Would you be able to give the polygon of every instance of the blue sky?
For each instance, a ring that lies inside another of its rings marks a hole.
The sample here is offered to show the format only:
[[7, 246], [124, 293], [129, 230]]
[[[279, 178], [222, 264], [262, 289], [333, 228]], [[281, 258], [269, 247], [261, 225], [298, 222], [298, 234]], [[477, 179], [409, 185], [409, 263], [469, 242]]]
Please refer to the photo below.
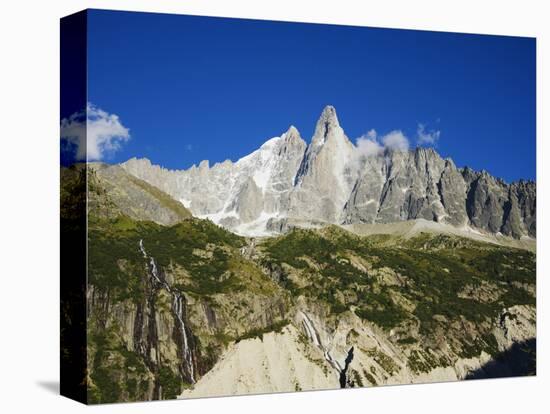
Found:
[[118, 120], [130, 133], [117, 151], [105, 152], [106, 162], [120, 162], [134, 156], [148, 158], [154, 163], [173, 169], [187, 168], [203, 159], [213, 162], [239, 158], [258, 148], [267, 139], [281, 134], [293, 123], [308, 143], [319, 115], [326, 104], [335, 106], [342, 126], [352, 141], [373, 129], [381, 135], [400, 129], [416, 146], [418, 124], [424, 124], [426, 131], [441, 131], [435, 147], [444, 156], [450, 156], [459, 165], [485, 170], [508, 181], [524, 178], [535, 179], [535, 40], [527, 38], [469, 35], [420, 31], [397, 30], [139, 13], [90, 11], [88, 27], [88, 100], [102, 110], [118, 116]]

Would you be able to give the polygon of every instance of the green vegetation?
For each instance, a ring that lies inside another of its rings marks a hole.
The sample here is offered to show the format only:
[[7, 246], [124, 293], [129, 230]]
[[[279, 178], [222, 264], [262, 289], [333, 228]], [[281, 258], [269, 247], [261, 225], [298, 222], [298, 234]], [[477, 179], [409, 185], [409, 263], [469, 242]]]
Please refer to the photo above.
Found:
[[[147, 269], [153, 256], [160, 275], [170, 274], [171, 288], [216, 306], [216, 301], [211, 298], [217, 294], [235, 294], [241, 291], [269, 298], [279, 289], [280, 295], [286, 293], [264, 274], [258, 265], [240, 256], [239, 250], [244, 244], [244, 239], [229, 232], [206, 220], [189, 219], [172, 226], [162, 226], [152, 222], [138, 221], [121, 214], [111, 217], [103, 215], [90, 214], [88, 224], [89, 270], [88, 281], [98, 302], [89, 321], [90, 333], [88, 339], [88, 348], [94, 351], [90, 372], [90, 380], [88, 391], [90, 402], [99, 403], [142, 400], [149, 397], [151, 382], [158, 384], [162, 399], [176, 398], [187, 385], [171, 366], [162, 364], [152, 372], [145, 366], [143, 357], [129, 350], [118, 334], [124, 329], [112, 323], [109, 308], [122, 303], [143, 306], [151, 299], [157, 312], [171, 314], [171, 304], [159, 290], [151, 289], [151, 278]], [[202, 348], [199, 337], [195, 338], [200, 354], [201, 367], [207, 369], [215, 363], [228, 339], [216, 334], [206, 338], [206, 346]], [[285, 320], [264, 328], [252, 329], [239, 339], [260, 336], [271, 331], [279, 332], [289, 322]], [[249, 305], [247, 297], [243, 297], [239, 303], [244, 313]], [[148, 257], [144, 257], [140, 247], [141, 240]], [[112, 324], [107, 330], [103, 327], [107, 321]]]
[[402, 345], [409, 345], [414, 344], [418, 342], [418, 340], [412, 337], [408, 337], [399, 339], [398, 340], [397, 342]]
[[[378, 385], [376, 380], [373, 375], [365, 370], [363, 370], [363, 373], [365, 377], [369, 382], [371, 385], [376, 386]], [[361, 384], [360, 386], [362, 386]]]
[[491, 355], [496, 355], [498, 352], [498, 345], [496, 339], [492, 333], [486, 333], [485, 335], [476, 338], [471, 341], [465, 340], [462, 344], [462, 348], [459, 354], [461, 357], [468, 358], [479, 356], [482, 351], [484, 351]]
[[140, 357], [133, 352], [126, 349], [119, 341], [113, 329], [94, 329], [88, 339], [90, 349], [95, 349], [90, 378], [92, 382], [88, 389], [88, 403], [111, 403], [123, 400], [132, 401], [137, 401], [145, 398], [145, 393], [148, 387], [148, 372]]
[[248, 331], [236, 339], [237, 343], [243, 340], [257, 338], [263, 341], [263, 335], [270, 332], [281, 333], [283, 328], [289, 324], [289, 320], [281, 320], [274, 323], [263, 328], [255, 328]]
[[[356, 371], [352, 371], [353, 379], [354, 384], [358, 387], [362, 387], [365, 385], [364, 384], [359, 373]], [[376, 382], [372, 376], [371, 376], [367, 373], [371, 378], [369, 380], [368, 376], [367, 378], [374, 386], [376, 383]], [[372, 378], [373, 382], [371, 382], [371, 380]]]
[[62, 229], [67, 231], [75, 225], [79, 225], [80, 221], [84, 218], [84, 214], [86, 210], [86, 190], [87, 186], [86, 181], [86, 170], [80, 165], [74, 165], [70, 167], [61, 169], [60, 204], [60, 212], [62, 223]]
[[[154, 258], [159, 267], [165, 268], [172, 264], [180, 266], [190, 274], [191, 279], [188, 284], [175, 286], [185, 291], [205, 295], [235, 290], [240, 288], [234, 267], [238, 268], [238, 263], [232, 259], [232, 250], [239, 248], [244, 243], [241, 238], [207, 221], [194, 219], [190, 219], [170, 227], [166, 227], [150, 222], [138, 222], [122, 215], [112, 219], [101, 219], [91, 215], [89, 235], [89, 282], [103, 292], [108, 292], [115, 301], [130, 299], [137, 303], [142, 300], [145, 274], [144, 269], [146, 262], [139, 248], [139, 241], [142, 240], [147, 253]], [[211, 252], [210, 256], [202, 257], [198, 251]]]
[[332, 242], [317, 234], [306, 230], [295, 229], [286, 236], [266, 241], [265, 247], [269, 255], [270, 261], [279, 264], [284, 262], [296, 268], [305, 268], [309, 265], [300, 257], [310, 257], [320, 263], [324, 263], [332, 261], [331, 254], [335, 250], [335, 246]]
[[399, 371], [399, 367], [391, 358], [381, 351], [375, 348], [365, 350], [361, 350], [364, 352], [370, 357], [386, 372], [391, 375], [396, 372]]
[[159, 370], [158, 376], [160, 385], [162, 388], [162, 399], [174, 399], [178, 397], [182, 390], [182, 381], [179, 375], [166, 366], [162, 366]]
[[365, 303], [364, 307], [355, 310], [355, 312], [360, 318], [371, 321], [384, 328], [391, 328], [398, 325], [403, 321], [407, 319], [408, 315], [406, 311], [392, 301], [392, 290], [384, 286], [379, 293], [368, 291], [362, 292], [361, 297], [362, 303]]
[[[92, 382], [88, 389], [88, 402], [93, 404], [100, 403], [110, 403], [122, 401], [139, 401], [147, 398], [150, 383], [153, 379], [152, 375], [139, 355], [125, 347], [117, 336], [115, 327], [107, 329], [93, 329], [89, 337], [89, 349], [95, 350], [90, 377]], [[176, 398], [187, 384], [180, 378], [179, 374], [166, 365], [162, 365], [158, 371], [158, 382], [162, 390], [162, 399], [171, 399]]]
[[[438, 356], [428, 348], [424, 348], [423, 350], [413, 350], [410, 355], [407, 364], [412, 371], [418, 374], [423, 372], [427, 373], [438, 367], [446, 367], [452, 365], [451, 361], [445, 356]], [[478, 354], [471, 356], [479, 356], [479, 352]]]
[[[424, 246], [427, 235], [422, 235], [401, 247], [390, 249], [373, 249], [374, 268], [390, 267], [409, 279], [413, 288], [400, 289], [403, 295], [417, 304], [414, 314], [420, 320], [425, 331], [429, 331], [434, 322], [433, 315], [442, 315], [451, 320], [461, 315], [472, 322], [480, 322], [495, 315], [505, 307], [520, 304], [534, 304], [534, 298], [524, 290], [510, 285], [515, 281], [535, 284], [535, 258], [533, 254], [522, 250], [494, 246], [462, 239], [458, 244], [456, 238], [448, 236], [437, 236], [436, 250], [415, 250], [421, 241]], [[497, 301], [487, 303], [457, 296], [468, 285], [480, 287], [482, 281], [492, 282], [506, 292]], [[448, 247], [443, 241], [448, 240]]]
[[[266, 241], [263, 246], [264, 263], [275, 263], [281, 269], [290, 266], [292, 270], [287, 270], [283, 286], [296, 295], [301, 294], [326, 303], [334, 314], [342, 313], [353, 306], [357, 315], [386, 329], [394, 327], [411, 318], [419, 319], [422, 333], [428, 334], [442, 320], [452, 321], [462, 317], [472, 322], [479, 323], [492, 318], [505, 307], [523, 304], [534, 305], [535, 299], [528, 291], [513, 284], [535, 285], [535, 255], [527, 251], [488, 244], [454, 236], [444, 235], [421, 234], [409, 240], [386, 235], [380, 236], [359, 237], [335, 228], [321, 231], [295, 230], [283, 236]], [[498, 299], [481, 301], [459, 294], [467, 286], [478, 288], [485, 282], [498, 287]], [[384, 280], [381, 272], [385, 272], [394, 279], [391, 283]], [[403, 299], [413, 307], [403, 308]], [[437, 321], [433, 319], [434, 315], [443, 316]]]

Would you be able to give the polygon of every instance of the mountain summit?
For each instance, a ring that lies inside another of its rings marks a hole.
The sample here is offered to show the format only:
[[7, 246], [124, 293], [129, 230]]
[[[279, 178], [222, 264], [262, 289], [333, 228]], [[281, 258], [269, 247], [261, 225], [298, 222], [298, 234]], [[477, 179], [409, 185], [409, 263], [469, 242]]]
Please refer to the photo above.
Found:
[[317, 122], [316, 127], [312, 141], [312, 145], [316, 146], [324, 144], [328, 138], [334, 135], [339, 133], [341, 128], [338, 120], [335, 108], [333, 106], [327, 105], [323, 110]]
[[131, 159], [121, 165], [127, 172], [167, 193], [180, 202], [197, 217], [207, 218], [239, 234], [256, 236], [282, 232], [294, 226], [314, 226], [328, 224], [388, 223], [416, 219], [422, 219], [451, 225], [461, 228], [515, 237], [536, 237], [536, 184], [528, 180], [508, 184], [484, 171], [478, 173], [468, 168], [458, 169], [451, 159], [444, 159], [432, 148], [418, 148], [406, 151], [393, 151], [362, 158], [358, 150], [348, 138], [339, 123], [335, 108], [327, 105], [321, 113], [309, 146], [301, 137], [294, 125], [280, 136], [269, 139], [259, 149], [235, 162], [228, 161], [209, 166], [208, 162], [201, 162], [200, 168], [193, 167], [187, 170], [175, 171], [152, 165], [147, 159]]
[[[335, 108], [331, 106], [326, 106], [317, 122], [316, 128], [310, 144], [305, 153], [295, 178], [294, 194], [291, 198], [291, 206], [290, 215], [294, 217], [301, 216], [334, 223], [339, 221], [341, 212], [348, 198], [353, 185], [353, 180], [349, 176], [350, 172], [349, 167], [354, 158], [355, 147], [345, 134], [338, 121]], [[311, 200], [319, 200], [312, 204]]]

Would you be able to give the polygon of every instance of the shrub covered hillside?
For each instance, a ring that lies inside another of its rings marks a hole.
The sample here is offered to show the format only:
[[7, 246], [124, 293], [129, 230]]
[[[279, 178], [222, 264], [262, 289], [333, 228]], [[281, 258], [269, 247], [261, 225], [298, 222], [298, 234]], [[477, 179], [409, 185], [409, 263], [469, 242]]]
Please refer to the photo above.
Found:
[[[287, 384], [282, 380], [298, 373], [322, 372], [326, 380], [311, 383], [361, 386], [448, 379], [462, 379], [515, 344], [535, 337], [535, 254], [525, 251], [448, 235], [423, 233], [413, 238], [383, 235], [361, 237], [335, 226], [307, 230], [295, 229], [279, 237], [256, 239], [240, 237], [208, 221], [191, 217], [183, 206], [158, 189], [131, 177], [115, 166], [96, 165], [86, 173], [71, 174], [62, 191], [66, 205], [62, 205], [62, 216], [73, 217], [71, 190], [87, 188], [88, 201], [87, 376], [88, 402], [101, 403], [175, 398], [183, 394], [192, 396], [194, 388], [217, 392], [216, 384], [242, 383], [247, 392], [286, 391], [306, 389], [297, 379]], [[254, 349], [249, 358], [263, 354], [256, 376], [228, 362], [244, 349]], [[285, 350], [262, 348], [266, 333], [271, 343], [285, 344]], [[292, 361], [280, 361], [281, 355], [292, 355]], [[251, 378], [262, 378], [262, 383], [254, 384]]]
[[499, 316], [504, 310], [519, 305], [535, 307], [536, 260], [534, 254], [528, 251], [479, 242], [455, 236], [422, 233], [411, 239], [382, 235], [359, 237], [335, 226], [320, 231], [308, 230], [295, 230], [283, 236], [267, 240], [261, 247], [261, 260], [265, 266], [278, 272], [282, 285], [295, 297], [303, 296], [309, 302], [323, 305], [335, 327], [343, 313], [351, 312], [365, 322], [374, 324], [390, 334], [397, 345], [417, 344], [419, 348], [434, 347], [450, 349], [448, 365], [458, 359], [479, 356], [482, 351], [494, 356], [499, 351], [493, 331], [502, 322]]
[[502, 308], [520, 304], [535, 305], [535, 255], [528, 251], [491, 245], [453, 236], [424, 234], [408, 240], [383, 236], [358, 237], [336, 227], [319, 232], [308, 230], [295, 230], [285, 236], [269, 240], [262, 245], [264, 264], [285, 269], [284, 285], [295, 295], [304, 295], [318, 301], [325, 301], [335, 314], [349, 309], [384, 328], [395, 328], [403, 319], [416, 318], [424, 329], [428, 330], [434, 315], [442, 315], [450, 320], [462, 316], [474, 322], [493, 316]]
[[[168, 228], [151, 222], [138, 222], [124, 216], [111, 219], [94, 219], [89, 232], [89, 276], [88, 280], [89, 332], [89, 359], [90, 363], [89, 398], [95, 402], [109, 402], [123, 400], [174, 398], [187, 386], [192, 384], [212, 367], [227, 344], [258, 330], [271, 331], [270, 327], [285, 319], [288, 306], [288, 298], [285, 291], [264, 275], [258, 266], [243, 259], [239, 253], [243, 240], [205, 220], [189, 219]], [[252, 309], [259, 312], [250, 314]]]

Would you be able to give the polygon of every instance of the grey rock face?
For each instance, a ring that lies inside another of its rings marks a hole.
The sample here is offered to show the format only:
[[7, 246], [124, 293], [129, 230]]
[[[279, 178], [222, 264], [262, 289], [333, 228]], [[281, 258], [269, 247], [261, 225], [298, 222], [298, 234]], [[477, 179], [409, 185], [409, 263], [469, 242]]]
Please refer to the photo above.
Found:
[[254, 180], [250, 176], [244, 184], [229, 208], [235, 211], [238, 216], [245, 222], [249, 222], [258, 218], [263, 210], [263, 204], [262, 191], [257, 186]]
[[289, 214], [289, 216], [321, 220], [328, 222], [339, 222], [341, 213], [354, 183], [349, 165], [354, 156], [355, 148], [346, 136], [339, 124], [335, 109], [331, 106], [327, 106], [323, 111], [318, 121], [311, 143], [308, 147], [302, 160], [294, 181], [294, 185]]
[[485, 172], [481, 172], [471, 184], [469, 188], [467, 202], [467, 208], [471, 222], [478, 228], [485, 228], [494, 233], [500, 231], [503, 221], [503, 214], [504, 216], [503, 206], [508, 196], [506, 188]]
[[518, 238], [524, 235], [536, 238], [536, 182], [521, 180], [510, 185], [489, 175], [486, 171], [476, 172], [466, 167], [462, 173], [468, 187], [466, 204], [469, 219], [474, 226], [495, 233], [501, 232], [503, 234]]
[[103, 215], [117, 216], [122, 213], [134, 219], [152, 221], [164, 225], [172, 225], [192, 216], [186, 208], [156, 187], [127, 173], [124, 169], [117, 165], [110, 166], [98, 163], [90, 164], [90, 175], [88, 179], [88, 206], [90, 211], [99, 212]]
[[451, 159], [444, 159], [432, 148], [418, 148], [406, 151], [390, 150], [364, 157], [350, 141], [340, 125], [334, 107], [326, 106], [319, 119], [311, 142], [308, 146], [295, 128], [291, 126], [286, 133], [267, 141], [256, 151], [235, 162], [227, 161], [210, 166], [207, 161], [183, 171], [172, 171], [153, 165], [147, 160], [132, 159], [121, 165], [127, 172], [159, 188], [184, 204], [196, 216], [209, 219], [240, 234], [255, 235], [284, 231], [293, 223], [316, 225], [320, 223], [350, 224], [361, 223], [386, 223], [416, 219], [424, 219], [463, 227], [467, 226], [491, 233], [500, 233], [517, 238], [524, 236], [536, 237], [536, 183], [524, 181], [508, 184], [484, 171], [478, 173], [468, 168], [458, 169]]
[[372, 157], [366, 160], [363, 175], [358, 181], [351, 195], [350, 200], [346, 205], [344, 222], [348, 224], [359, 222], [372, 223], [384, 223], [421, 218], [436, 221], [444, 221], [447, 215], [444, 207], [439, 184], [446, 167], [446, 162], [432, 149], [418, 148], [414, 151], [399, 152], [395, 151], [387, 151], [382, 157]]
[[535, 182], [521, 180], [511, 185], [511, 191], [517, 201], [517, 205], [519, 218], [523, 223], [525, 230], [529, 236], [536, 237], [536, 187]]
[[466, 199], [466, 184], [461, 174], [451, 160], [446, 160], [445, 166], [438, 184], [438, 189], [441, 199], [441, 203], [447, 214], [446, 221], [450, 224], [458, 226], [462, 226], [468, 223], [468, 217], [464, 200]]

